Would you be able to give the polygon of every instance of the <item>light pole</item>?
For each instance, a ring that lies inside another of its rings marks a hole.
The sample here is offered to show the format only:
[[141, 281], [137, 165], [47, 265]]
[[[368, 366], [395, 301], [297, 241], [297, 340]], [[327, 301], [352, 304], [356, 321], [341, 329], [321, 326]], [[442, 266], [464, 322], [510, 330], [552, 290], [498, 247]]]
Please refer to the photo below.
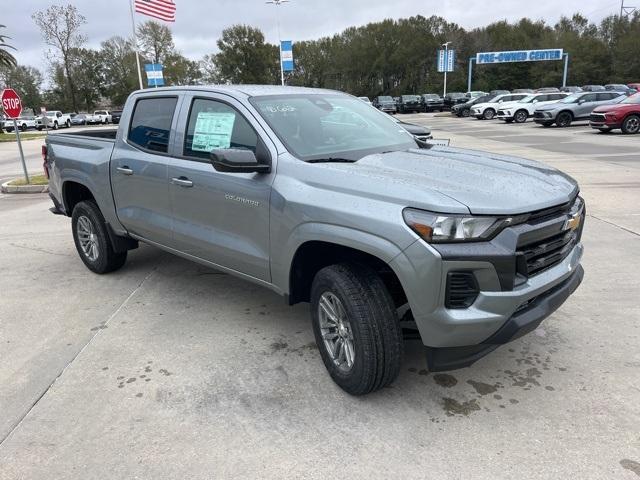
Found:
[[446, 97], [447, 81], [448, 58], [448, 49], [449, 45], [453, 42], [448, 41], [441, 45], [445, 48], [445, 52], [444, 73], [444, 86], [443, 97]]
[[[282, 61], [282, 57], [280, 27], [279, 10], [280, 9], [276, 8], [276, 15], [278, 38], [278, 44], [280, 64], [281, 78], [281, 85], [284, 86], [284, 73]], [[265, 2], [267, 4], [272, 4], [278, 7], [285, 3], [289, 3], [290, 0], [270, 0]]]

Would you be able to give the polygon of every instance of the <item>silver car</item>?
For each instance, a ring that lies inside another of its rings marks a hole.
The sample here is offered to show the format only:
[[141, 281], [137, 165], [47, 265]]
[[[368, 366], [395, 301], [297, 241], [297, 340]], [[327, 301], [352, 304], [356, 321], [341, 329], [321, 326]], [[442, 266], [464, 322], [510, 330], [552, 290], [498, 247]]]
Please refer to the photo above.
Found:
[[572, 94], [565, 98], [555, 103], [542, 106], [535, 110], [533, 120], [537, 123], [545, 127], [551, 126], [555, 123], [559, 127], [569, 127], [574, 120], [588, 120], [591, 113], [597, 106], [614, 103], [617, 103], [626, 97], [626, 94], [619, 92], [581, 92]]

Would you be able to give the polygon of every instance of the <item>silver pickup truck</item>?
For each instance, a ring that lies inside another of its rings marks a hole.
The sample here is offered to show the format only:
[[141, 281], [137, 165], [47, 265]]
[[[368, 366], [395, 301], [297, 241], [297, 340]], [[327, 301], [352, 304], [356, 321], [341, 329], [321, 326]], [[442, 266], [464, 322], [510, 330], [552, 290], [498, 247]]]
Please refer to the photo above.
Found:
[[404, 337], [421, 337], [431, 371], [449, 370], [470, 365], [499, 346], [532, 331], [571, 295], [583, 278], [581, 234], [586, 210], [575, 181], [564, 173], [533, 161], [463, 149], [428, 145], [414, 138], [386, 115], [356, 98], [336, 91], [268, 86], [218, 86], [214, 87], [175, 87], [133, 92], [125, 105], [119, 129], [49, 135], [43, 148], [54, 212], [71, 216], [72, 233], [80, 258], [91, 271], [104, 274], [124, 266], [128, 253], [140, 241], [270, 288], [289, 303], [310, 302], [313, 331], [324, 363], [334, 381], [347, 392], [358, 395], [378, 390], [396, 379], [402, 363]]

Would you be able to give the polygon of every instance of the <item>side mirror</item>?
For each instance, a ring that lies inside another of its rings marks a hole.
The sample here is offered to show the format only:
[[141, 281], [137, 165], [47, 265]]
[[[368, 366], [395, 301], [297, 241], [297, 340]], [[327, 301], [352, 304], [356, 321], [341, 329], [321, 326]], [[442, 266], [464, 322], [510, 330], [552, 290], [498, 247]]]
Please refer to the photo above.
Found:
[[241, 149], [214, 149], [211, 153], [211, 163], [216, 171], [230, 173], [269, 173], [271, 170], [271, 166], [263, 163], [259, 163], [253, 151]]
[[578, 104], [581, 105], [585, 103], [587, 101], [582, 98], [578, 100]]
[[62, 114], [58, 112], [56, 115], [58, 118], [62, 117]]

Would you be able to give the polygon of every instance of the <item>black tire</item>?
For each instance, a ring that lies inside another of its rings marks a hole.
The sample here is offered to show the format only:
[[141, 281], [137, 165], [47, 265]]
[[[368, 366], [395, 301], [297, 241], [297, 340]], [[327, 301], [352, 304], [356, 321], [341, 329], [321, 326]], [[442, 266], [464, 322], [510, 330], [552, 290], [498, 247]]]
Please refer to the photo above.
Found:
[[[81, 259], [86, 266], [92, 271], [99, 274], [105, 274], [116, 270], [122, 267], [126, 261], [127, 257], [127, 251], [116, 253], [113, 249], [104, 218], [97, 205], [94, 201], [81, 201], [74, 207], [72, 215], [72, 232], [76, 248]], [[97, 255], [93, 259], [83, 248], [79, 234], [78, 223], [87, 221], [90, 223], [94, 237], [93, 242], [97, 251]]]
[[38, 131], [42, 131], [44, 127], [40, 126], [38, 126], [37, 129]]
[[[321, 356], [328, 371], [335, 383], [348, 393], [354, 395], [362, 395], [376, 391], [390, 384], [399, 374], [403, 356], [403, 338], [394, 303], [383, 282], [376, 272], [367, 267], [350, 264], [338, 264], [323, 268], [317, 273], [313, 281], [311, 291], [311, 314], [314, 333]], [[325, 342], [321, 329], [320, 300], [328, 295], [337, 298], [344, 309], [349, 326], [346, 330], [351, 337], [355, 357], [351, 366], [345, 372], [344, 363], [338, 366]]]
[[640, 116], [636, 115], [629, 115], [623, 122], [621, 128], [622, 132], [626, 134], [636, 134], [640, 132]]
[[516, 123], [525, 123], [528, 117], [528, 112], [525, 110], [519, 110], [514, 113], [514, 117], [513, 117]]
[[464, 117], [469, 117], [470, 115], [470, 110], [468, 109], [463, 109], [461, 113], [461, 116]]
[[58, 122], [56, 121], [54, 121], [53, 125], [53, 129], [56, 130], [58, 129]]
[[27, 131], [27, 126], [26, 124], [22, 124], [20, 127], [20, 130], [23, 132]]
[[492, 108], [488, 108], [484, 110], [482, 117], [487, 120], [491, 120], [495, 117], [496, 111]]
[[556, 125], [561, 128], [568, 127], [570, 126], [573, 120], [573, 115], [569, 112], [560, 112], [557, 117], [556, 120]]
[[612, 129], [608, 127], [600, 127], [602, 128], [598, 128], [599, 132], [604, 134], [611, 133]]
[[69, 128], [71, 127], [71, 122], [72, 121], [68, 120], [66, 122], [66, 127]]

